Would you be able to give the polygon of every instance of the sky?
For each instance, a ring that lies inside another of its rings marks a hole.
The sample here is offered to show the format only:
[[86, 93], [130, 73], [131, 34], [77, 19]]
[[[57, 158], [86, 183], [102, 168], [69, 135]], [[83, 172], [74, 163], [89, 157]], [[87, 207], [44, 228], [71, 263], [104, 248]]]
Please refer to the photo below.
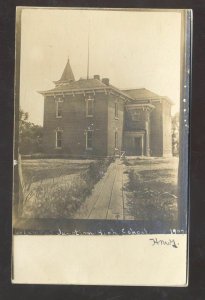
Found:
[[110, 83], [120, 89], [139, 88], [146, 88], [162, 96], [168, 96], [175, 104], [172, 109], [173, 113], [179, 109], [180, 93], [180, 42], [181, 16], [180, 12], [148, 11], [125, 11], [93, 10], [48, 9], [29, 9], [25, 8], [22, 13], [21, 38], [20, 94], [20, 105], [23, 110], [29, 113], [29, 120], [36, 124], [43, 125], [43, 96], [37, 92], [54, 88], [54, 81], [60, 78], [69, 56], [71, 66], [76, 80], [87, 75], [87, 65], [88, 31], [90, 36], [90, 53], [89, 74], [91, 78], [96, 74], [110, 79]]

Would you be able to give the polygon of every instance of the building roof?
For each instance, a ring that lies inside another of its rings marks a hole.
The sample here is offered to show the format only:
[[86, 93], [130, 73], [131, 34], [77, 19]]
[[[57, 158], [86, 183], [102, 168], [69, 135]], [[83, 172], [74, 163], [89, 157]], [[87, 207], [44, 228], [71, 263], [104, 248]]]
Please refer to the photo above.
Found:
[[69, 59], [68, 57], [67, 63], [65, 67], [61, 77], [60, 80], [56, 81], [54, 81], [56, 84], [65, 83], [67, 82], [68, 83], [72, 81], [75, 81], [74, 75], [70, 65]]
[[144, 88], [140, 88], [138, 89], [133, 89], [123, 90], [123, 92], [127, 93], [129, 95], [133, 98], [137, 100], [146, 100], [150, 98], [151, 99], [156, 98], [160, 98], [162, 97]]
[[38, 92], [44, 95], [49, 94], [63, 93], [70, 92], [74, 93], [75, 92], [93, 90], [112, 90], [117, 93], [129, 99], [134, 100], [129, 94], [125, 93], [124, 92], [109, 84], [110, 85], [104, 84], [101, 80], [95, 79], [80, 79], [77, 81], [71, 81], [70, 83], [66, 83], [60, 82], [58, 84], [55, 88], [45, 91]]
[[75, 81], [74, 75], [71, 68], [70, 63], [68, 58], [68, 60], [61, 77], [60, 80], [53, 82], [56, 84], [55, 88], [45, 91], [38, 92], [43, 95], [55, 94], [62, 93], [68, 93], [83, 92], [91, 90], [110, 90], [117, 93], [126, 98], [130, 99], [134, 103], [139, 101], [159, 99], [163, 98], [170, 102], [171, 102], [169, 98], [160, 96], [144, 88], [136, 89], [132, 89], [120, 90], [112, 85], [109, 84], [109, 79], [107, 84], [99, 79], [94, 78], [90, 79], [82, 79], [82, 78], [77, 81]]
[[87, 89], [100, 88], [104, 88], [108, 86], [106, 85], [99, 80], [95, 79], [80, 79], [77, 81], [73, 81], [69, 83], [60, 83], [59, 85], [52, 89], [45, 92], [51, 92], [60, 91], [64, 92], [69, 91]]
[[167, 100], [170, 104], [174, 104], [173, 103], [168, 97], [162, 96], [159, 95], [151, 91], [146, 89], [147, 88], [140, 88], [138, 89], [131, 89], [123, 90], [124, 93], [126, 93], [131, 96], [134, 100], [138, 101], [142, 100], [154, 100], [163, 99]]
[[99, 79], [94, 78], [90, 79], [82, 79], [82, 78], [77, 81], [76, 82], [70, 65], [69, 58], [67, 62], [67, 63], [60, 79], [60, 80], [53, 82], [56, 84], [55, 88], [45, 91], [39, 91], [40, 94], [45, 95], [49, 95], [63, 93], [70, 93], [91, 91], [98, 90], [111, 90], [121, 95], [126, 98], [133, 100], [131, 96], [129, 94], [125, 93], [124, 92], [109, 84], [109, 78], [108, 80], [108, 84], [105, 83], [107, 82], [103, 82]]

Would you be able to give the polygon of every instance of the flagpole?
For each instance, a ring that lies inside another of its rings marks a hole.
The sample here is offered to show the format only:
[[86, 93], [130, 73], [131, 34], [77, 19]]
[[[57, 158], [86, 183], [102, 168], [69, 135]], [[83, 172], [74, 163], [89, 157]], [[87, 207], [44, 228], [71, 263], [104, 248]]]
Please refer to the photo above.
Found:
[[87, 79], [89, 79], [89, 70], [90, 56], [89, 58], [90, 54], [89, 51], [90, 53], [90, 44], [89, 46], [90, 42], [90, 22], [89, 20], [88, 34], [88, 49], [87, 64]]

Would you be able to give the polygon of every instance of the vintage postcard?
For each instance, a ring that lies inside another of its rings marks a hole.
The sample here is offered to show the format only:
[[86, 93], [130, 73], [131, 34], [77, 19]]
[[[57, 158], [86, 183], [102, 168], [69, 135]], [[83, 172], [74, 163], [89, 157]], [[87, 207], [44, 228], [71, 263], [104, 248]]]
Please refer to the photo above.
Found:
[[174, 10], [94, 9], [18, 7], [16, 18], [15, 126], [13, 218], [13, 283], [131, 285], [187, 286], [188, 280], [188, 159], [189, 105], [191, 66], [191, 33], [192, 15], [190, 10]]

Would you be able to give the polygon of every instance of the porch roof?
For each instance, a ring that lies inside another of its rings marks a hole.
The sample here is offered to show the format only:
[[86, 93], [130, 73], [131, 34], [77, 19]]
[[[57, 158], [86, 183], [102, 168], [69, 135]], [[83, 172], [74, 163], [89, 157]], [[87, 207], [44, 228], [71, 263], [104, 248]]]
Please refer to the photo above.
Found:
[[150, 103], [134, 103], [132, 102], [126, 105], [127, 110], [142, 109], [150, 110], [154, 109], [154, 105], [153, 105]]

